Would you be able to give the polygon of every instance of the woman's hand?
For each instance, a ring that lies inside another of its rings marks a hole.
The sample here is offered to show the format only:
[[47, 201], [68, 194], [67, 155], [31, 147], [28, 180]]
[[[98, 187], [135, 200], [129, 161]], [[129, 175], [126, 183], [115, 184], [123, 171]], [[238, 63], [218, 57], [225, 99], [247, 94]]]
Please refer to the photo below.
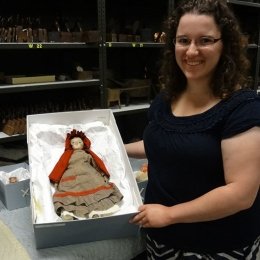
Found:
[[171, 224], [170, 209], [170, 207], [168, 207], [158, 204], [147, 204], [139, 207], [140, 212], [131, 219], [130, 222], [141, 226], [145, 228], [159, 228], [167, 226]]

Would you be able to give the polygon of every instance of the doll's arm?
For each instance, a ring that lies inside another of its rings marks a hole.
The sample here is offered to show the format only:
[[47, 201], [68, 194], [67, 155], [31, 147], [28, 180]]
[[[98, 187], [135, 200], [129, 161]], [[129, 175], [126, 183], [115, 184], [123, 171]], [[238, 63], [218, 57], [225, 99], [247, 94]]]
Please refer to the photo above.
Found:
[[67, 150], [69, 151], [65, 151], [62, 155], [52, 171], [49, 176], [50, 181], [54, 183], [58, 183], [60, 180], [64, 172], [67, 168], [68, 166], [69, 160], [73, 151], [71, 150]]
[[89, 150], [88, 149], [88, 153], [92, 156], [92, 158], [95, 163], [95, 165], [99, 168], [99, 172], [101, 169], [101, 171], [109, 177], [110, 177], [110, 175], [104, 163], [93, 151]]

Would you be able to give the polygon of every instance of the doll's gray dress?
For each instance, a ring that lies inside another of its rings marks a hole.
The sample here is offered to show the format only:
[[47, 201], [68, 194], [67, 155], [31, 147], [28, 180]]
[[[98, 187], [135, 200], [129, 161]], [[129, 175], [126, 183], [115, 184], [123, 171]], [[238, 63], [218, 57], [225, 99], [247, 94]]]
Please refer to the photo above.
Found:
[[90, 212], [94, 210], [98, 210], [102, 211], [110, 208], [122, 200], [123, 196], [115, 184], [111, 183], [108, 176], [100, 170], [93, 158], [90, 154], [83, 150], [75, 150], [70, 158], [68, 166], [63, 175], [53, 196], [53, 200], [56, 213], [60, 215], [63, 210], [70, 212], [79, 217], [87, 217]]

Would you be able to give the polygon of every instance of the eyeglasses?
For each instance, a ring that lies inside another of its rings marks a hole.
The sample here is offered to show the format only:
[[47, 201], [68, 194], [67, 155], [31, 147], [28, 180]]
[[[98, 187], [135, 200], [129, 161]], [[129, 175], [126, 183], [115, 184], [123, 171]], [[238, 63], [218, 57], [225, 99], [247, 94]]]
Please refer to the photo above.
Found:
[[[221, 38], [217, 38], [217, 39], [213, 37], [209, 36], [203, 36], [195, 40], [195, 44], [198, 48], [202, 48], [214, 45], [217, 42], [221, 40]], [[192, 40], [185, 36], [177, 36], [173, 41], [174, 45], [177, 47], [187, 48], [188, 47], [191, 45]]]

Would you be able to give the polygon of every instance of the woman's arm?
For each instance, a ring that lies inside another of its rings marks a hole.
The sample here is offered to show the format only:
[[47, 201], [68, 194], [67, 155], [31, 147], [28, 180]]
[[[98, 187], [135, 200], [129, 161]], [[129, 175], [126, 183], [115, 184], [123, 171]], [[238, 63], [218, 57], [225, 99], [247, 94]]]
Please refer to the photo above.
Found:
[[132, 222], [147, 227], [163, 227], [171, 224], [182, 223], [190, 223], [220, 219], [251, 207], [259, 190], [260, 180], [260, 154], [259, 150], [260, 144], [260, 127], [254, 127], [254, 128], [228, 139], [222, 141], [222, 152], [224, 167], [226, 185], [217, 188], [194, 200], [176, 205], [171, 207], [155, 204], [142, 205], [139, 209], [140, 213], [133, 218]]
[[142, 159], [146, 158], [145, 150], [144, 148], [144, 144], [142, 140], [141, 141], [133, 142], [134, 143], [125, 144], [125, 148], [127, 153], [129, 157], [140, 159]]

